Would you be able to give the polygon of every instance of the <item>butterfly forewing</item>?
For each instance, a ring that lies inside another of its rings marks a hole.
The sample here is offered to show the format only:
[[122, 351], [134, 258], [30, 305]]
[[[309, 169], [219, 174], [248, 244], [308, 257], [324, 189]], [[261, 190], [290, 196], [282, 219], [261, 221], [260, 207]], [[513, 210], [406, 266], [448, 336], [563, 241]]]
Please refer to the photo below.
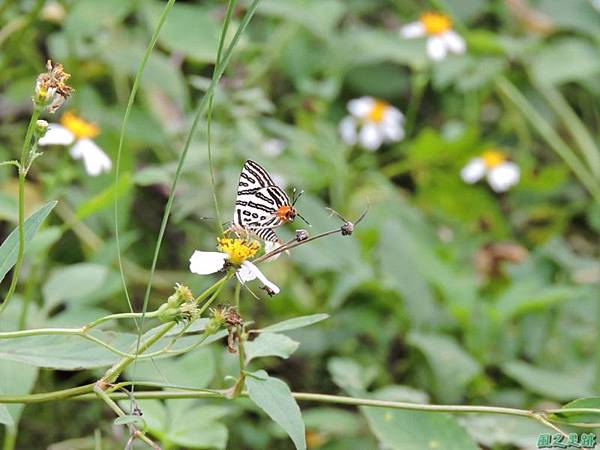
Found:
[[290, 205], [290, 200], [287, 194], [276, 185], [265, 169], [253, 161], [247, 160], [244, 165], [240, 176], [233, 220], [234, 225], [238, 226], [251, 231], [265, 241], [278, 242], [279, 240], [273, 229], [283, 223], [275, 214], [281, 206]]

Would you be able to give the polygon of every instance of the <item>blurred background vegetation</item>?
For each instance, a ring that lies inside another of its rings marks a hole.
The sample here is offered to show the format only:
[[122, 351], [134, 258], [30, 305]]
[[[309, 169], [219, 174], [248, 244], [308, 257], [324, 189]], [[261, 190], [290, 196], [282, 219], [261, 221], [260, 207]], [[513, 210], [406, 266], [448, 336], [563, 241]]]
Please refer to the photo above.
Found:
[[[370, 211], [351, 239], [336, 236], [299, 249], [262, 268], [283, 290], [276, 298], [256, 300], [242, 290], [241, 315], [259, 326], [304, 314], [329, 313], [329, 320], [288, 334], [302, 345], [289, 359], [266, 358], [260, 367], [285, 380], [294, 391], [329, 393], [349, 392], [394, 400], [541, 408], [600, 393], [599, 296], [600, 173], [597, 166], [600, 117], [600, 12], [588, 0], [439, 0], [262, 0], [215, 94], [211, 132], [219, 202], [225, 218], [230, 218], [241, 164], [248, 158], [258, 161], [286, 187], [306, 190], [297, 207], [316, 233], [340, 224], [324, 210], [327, 205], [354, 219], [370, 204]], [[51, 199], [60, 201], [28, 249], [18, 295], [0, 321], [0, 331], [16, 330], [24, 298], [30, 299], [26, 327], [78, 326], [110, 312], [128, 311], [116, 262], [113, 201], [118, 195], [125, 271], [135, 309], [140, 312], [154, 245], [178, 157], [196, 105], [210, 82], [226, 1], [178, 1], [169, 15], [143, 77], [126, 136], [119, 185], [115, 185], [114, 172], [90, 178], [64, 147], [46, 147], [27, 178], [27, 215]], [[0, 160], [17, 159], [30, 112], [33, 82], [49, 57], [63, 64], [76, 91], [57, 116], [71, 110], [100, 127], [96, 141], [114, 161], [123, 114], [135, 72], [164, 3], [152, 0], [5, 0], [0, 5]], [[435, 448], [434, 430], [445, 430], [457, 439], [494, 449], [533, 449], [542, 426], [523, 419], [498, 416], [452, 418], [433, 414], [334, 407], [302, 403], [310, 449], [359, 450], [382, 448]], [[142, 401], [141, 405], [153, 435], [167, 448], [286, 449], [292, 445], [284, 434], [249, 402]], [[217, 231], [208, 168], [206, 123], [202, 123], [191, 144], [159, 259], [150, 308], [157, 308], [180, 281], [198, 292], [213, 280], [188, 273], [188, 260], [194, 249], [213, 249]], [[123, 448], [123, 428], [112, 425], [112, 414], [102, 403], [68, 401], [9, 408], [20, 421], [16, 448], [94, 449], [94, 434], [102, 436], [104, 448]], [[348, 100], [366, 95], [382, 98], [406, 113], [406, 139], [371, 152], [345, 145], [337, 133]], [[219, 343], [174, 360], [160, 360], [160, 369], [139, 363], [135, 377], [198, 387], [225, 387], [224, 376], [233, 373], [236, 359]], [[40, 369], [0, 349], [0, 392], [9, 393], [45, 392], [95, 381], [103, 369], [68, 371]], [[430, 64], [423, 40], [402, 40], [397, 30], [427, 9], [441, 9], [452, 16], [456, 29], [467, 41], [467, 52]], [[484, 183], [469, 185], [460, 180], [460, 169], [473, 157], [490, 148], [502, 148], [521, 169], [521, 181], [506, 193], [496, 194]], [[0, 167], [0, 236], [6, 237], [17, 221], [17, 182], [14, 168]], [[235, 29], [249, 2], [240, 1], [231, 26]], [[71, 347], [64, 358], [83, 350]], [[281, 234], [292, 237], [292, 226]]]

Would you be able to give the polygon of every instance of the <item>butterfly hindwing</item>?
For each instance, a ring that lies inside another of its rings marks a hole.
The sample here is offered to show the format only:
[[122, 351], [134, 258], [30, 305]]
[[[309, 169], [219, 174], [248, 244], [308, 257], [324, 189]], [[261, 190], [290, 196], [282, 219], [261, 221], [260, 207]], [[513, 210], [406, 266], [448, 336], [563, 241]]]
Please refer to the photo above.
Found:
[[263, 167], [253, 161], [247, 160], [243, 166], [239, 181], [233, 221], [235, 225], [251, 231], [265, 241], [278, 242], [279, 240], [273, 229], [283, 223], [275, 214], [280, 207], [291, 204], [289, 198], [283, 190], [274, 184], [273, 180]]

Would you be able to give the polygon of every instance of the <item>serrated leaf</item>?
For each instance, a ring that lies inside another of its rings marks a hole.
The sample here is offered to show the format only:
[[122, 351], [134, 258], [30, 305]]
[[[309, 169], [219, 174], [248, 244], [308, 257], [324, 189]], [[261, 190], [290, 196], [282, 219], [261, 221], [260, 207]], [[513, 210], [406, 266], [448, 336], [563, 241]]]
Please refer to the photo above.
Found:
[[264, 332], [268, 331], [273, 333], [278, 332], [287, 331], [308, 326], [326, 319], [330, 317], [328, 316], [330, 315], [321, 313], [322, 314], [316, 314], [297, 317], [274, 324], [266, 327], [261, 330]]
[[247, 376], [245, 381], [249, 397], [255, 404], [265, 412], [279, 425], [285, 430], [292, 440], [297, 450], [306, 450], [305, 429], [300, 410], [287, 384], [276, 378], [268, 376], [266, 372], [261, 370]]
[[[0, 282], [3, 280], [7, 272], [13, 267], [16, 262], [18, 251], [18, 229], [13, 230], [0, 247]], [[30, 242], [33, 238], [39, 227], [58, 202], [52, 200], [34, 212], [24, 223], [24, 231], [25, 253], [29, 246]]]
[[254, 358], [270, 356], [276, 356], [286, 359], [298, 348], [299, 343], [286, 336], [286, 335], [274, 333], [261, 333], [257, 338], [252, 341], [247, 342], [245, 346], [246, 356], [246, 362], [248, 363]]

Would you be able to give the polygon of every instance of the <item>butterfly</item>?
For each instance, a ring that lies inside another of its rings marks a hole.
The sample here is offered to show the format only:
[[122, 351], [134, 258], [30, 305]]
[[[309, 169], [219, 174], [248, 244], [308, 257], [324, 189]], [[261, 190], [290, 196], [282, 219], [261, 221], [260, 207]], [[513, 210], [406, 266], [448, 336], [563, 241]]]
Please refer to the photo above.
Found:
[[239, 180], [233, 220], [234, 226], [251, 232], [263, 240], [268, 251], [278, 246], [281, 242], [274, 229], [288, 222], [292, 222], [297, 216], [302, 217], [296, 210], [295, 205], [302, 192], [291, 200], [283, 189], [277, 186], [266, 170], [257, 163], [251, 160], [246, 160], [242, 169]]

